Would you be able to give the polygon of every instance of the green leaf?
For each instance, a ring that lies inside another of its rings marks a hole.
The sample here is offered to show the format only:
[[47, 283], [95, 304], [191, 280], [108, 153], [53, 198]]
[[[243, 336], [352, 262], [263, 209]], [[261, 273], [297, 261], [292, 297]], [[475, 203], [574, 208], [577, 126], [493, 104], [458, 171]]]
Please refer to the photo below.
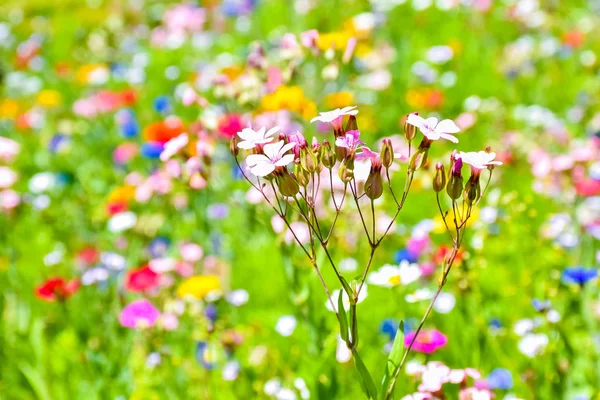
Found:
[[42, 375], [39, 371], [35, 369], [31, 366], [23, 363], [18, 365], [19, 370], [23, 373], [36, 395], [38, 399], [43, 400], [49, 400], [51, 399], [48, 388]]
[[351, 300], [352, 300], [353, 289], [352, 291], [352, 289], [346, 280], [343, 276], [340, 276], [341, 282], [344, 289], [348, 295]]
[[377, 400], [377, 389], [373, 380], [368, 370], [362, 360], [359, 356], [357, 351], [353, 348], [353, 357], [356, 368], [361, 378], [360, 383], [361, 387], [369, 399]]
[[400, 366], [401, 359], [403, 354], [403, 347], [404, 339], [403, 335], [404, 329], [404, 323], [405, 322], [401, 321], [398, 328], [393, 344], [386, 363], [386, 366], [381, 388], [381, 399], [383, 399], [387, 392], [397, 371]]
[[338, 298], [338, 318], [340, 326], [340, 334], [343, 340], [347, 343], [349, 339], [348, 334], [348, 324], [347, 315], [343, 305], [343, 294], [344, 292], [340, 290]]

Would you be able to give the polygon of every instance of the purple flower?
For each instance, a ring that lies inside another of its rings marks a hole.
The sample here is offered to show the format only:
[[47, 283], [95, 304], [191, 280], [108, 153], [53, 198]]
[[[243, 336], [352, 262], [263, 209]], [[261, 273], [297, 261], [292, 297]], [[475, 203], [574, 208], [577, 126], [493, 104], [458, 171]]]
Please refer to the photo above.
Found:
[[487, 384], [490, 389], [499, 389], [508, 390], [513, 387], [513, 380], [511, 372], [506, 369], [502, 368], [495, 368], [490, 374], [487, 379]]
[[[349, 150], [353, 151], [357, 150], [360, 145], [365, 144], [359, 140], [360, 135], [360, 131], [356, 130], [352, 130], [345, 133], [345, 135], [336, 139], [335, 144], [336, 146], [345, 148]], [[366, 158], [368, 157], [363, 157]]]
[[160, 316], [160, 312], [146, 299], [143, 299], [132, 302], [123, 309], [120, 315], [120, 322], [122, 326], [130, 328], [152, 327], [156, 322]]

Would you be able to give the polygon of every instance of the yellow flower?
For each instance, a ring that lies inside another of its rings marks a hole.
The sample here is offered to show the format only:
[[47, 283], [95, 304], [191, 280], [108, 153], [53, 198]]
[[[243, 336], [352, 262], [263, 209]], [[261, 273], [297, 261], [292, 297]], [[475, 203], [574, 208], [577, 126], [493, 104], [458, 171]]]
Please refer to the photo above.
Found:
[[125, 186], [119, 187], [113, 190], [110, 194], [108, 199], [108, 203], [115, 203], [128, 202], [134, 197], [135, 193], [135, 186], [126, 185]]
[[228, 66], [230, 67], [226, 67], [221, 70], [221, 73], [225, 75], [232, 81], [234, 81], [242, 74], [243, 70], [238, 66]]
[[14, 100], [10, 99], [6, 99], [0, 102], [0, 118], [6, 118], [15, 119], [19, 112], [19, 104]]
[[61, 104], [62, 98], [59, 92], [52, 90], [42, 90], [37, 97], [37, 101], [41, 106], [46, 107], [55, 107]]
[[344, 50], [350, 37], [347, 33], [343, 32], [333, 32], [329, 33], [320, 33], [317, 39], [317, 46], [322, 50], [327, 50], [332, 48], [335, 50]]
[[80, 67], [76, 74], [76, 78], [78, 82], [83, 84], [88, 83], [94, 78], [94, 73], [103, 72], [102, 70], [106, 70], [106, 73], [108, 73], [108, 70], [106, 66], [101, 64], [88, 64]]
[[330, 94], [325, 97], [325, 104], [329, 109], [342, 108], [353, 105], [354, 101], [354, 95], [350, 92], [339, 92]]
[[184, 297], [191, 296], [200, 299], [204, 298], [208, 294], [213, 291], [219, 290], [221, 286], [219, 277], [215, 276], [194, 276], [187, 279], [178, 286], [177, 295], [182, 298]]
[[[438, 234], [443, 234], [447, 231], [443, 221], [442, 217], [438, 215], [434, 219], [434, 224], [433, 233]], [[478, 220], [479, 214], [478, 208], [474, 207], [471, 212], [471, 215], [466, 224], [466, 227], [470, 227]], [[453, 215], [451, 209], [446, 219], [447, 222], [450, 229], [455, 229], [456, 225], [454, 222], [452, 215]]]

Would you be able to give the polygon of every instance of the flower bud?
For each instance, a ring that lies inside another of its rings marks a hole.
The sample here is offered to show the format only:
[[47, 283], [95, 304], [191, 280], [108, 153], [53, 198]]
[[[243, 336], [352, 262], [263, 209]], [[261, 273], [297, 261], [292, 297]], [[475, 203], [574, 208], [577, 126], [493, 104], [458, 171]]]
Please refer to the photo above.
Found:
[[345, 183], [350, 182], [354, 177], [354, 154], [349, 154], [341, 163], [338, 171], [340, 179]]
[[463, 188], [463, 180], [461, 171], [463, 163], [461, 158], [457, 157], [453, 154], [451, 158], [454, 162], [451, 168], [450, 177], [446, 189], [448, 194], [451, 199], [456, 200], [461, 197], [462, 192]]
[[316, 171], [318, 166], [318, 160], [314, 152], [310, 148], [306, 147], [300, 150], [300, 162], [303, 168], [304, 169], [309, 172], [312, 173]]
[[300, 164], [296, 164], [295, 167], [294, 173], [296, 180], [300, 186], [305, 187], [309, 184], [310, 180], [310, 175]]
[[321, 161], [322, 163], [325, 167], [330, 169], [335, 165], [336, 159], [335, 153], [333, 152], [329, 143], [329, 142], [325, 141], [322, 143], [321, 152]]
[[394, 157], [394, 152], [392, 144], [390, 139], [388, 138], [384, 138], [382, 142], [382, 148], [380, 153], [380, 157], [383, 165], [385, 168], [389, 168], [393, 163]]
[[295, 179], [285, 170], [282, 174], [277, 177], [277, 183], [280, 191], [283, 196], [295, 196], [299, 191], [299, 186]]
[[[404, 127], [404, 134], [407, 140], [411, 141], [416, 135], [416, 126], [412, 125], [407, 122], [405, 122]], [[415, 111], [414, 115], [418, 115], [417, 111], [416, 113]], [[406, 119], [408, 120], [408, 114]]]
[[470, 206], [480, 200], [481, 194], [481, 189], [479, 181], [480, 180], [472, 175], [470, 179], [468, 180], [464, 190], [465, 192], [465, 199]]
[[345, 132], [349, 132], [355, 130], [359, 130], [357, 125], [356, 118], [354, 115], [350, 115], [346, 125]]
[[444, 189], [446, 184], [446, 180], [445, 169], [443, 164], [438, 162], [436, 165], [436, 174], [433, 181], [433, 188], [436, 192], [440, 192]]
[[230, 150], [231, 154], [235, 157], [237, 157], [239, 153], [239, 150], [237, 146], [237, 137], [235, 136], [233, 136], [230, 141]]
[[378, 199], [383, 193], [383, 180], [381, 174], [381, 166], [377, 167], [372, 167], [370, 171], [369, 175], [365, 183], [364, 191], [367, 196], [372, 200]]

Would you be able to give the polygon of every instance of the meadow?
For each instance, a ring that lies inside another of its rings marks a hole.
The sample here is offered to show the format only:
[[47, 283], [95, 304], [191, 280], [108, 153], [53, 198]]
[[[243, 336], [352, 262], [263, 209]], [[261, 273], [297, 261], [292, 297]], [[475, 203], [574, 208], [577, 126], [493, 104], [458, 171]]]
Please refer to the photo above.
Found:
[[182, 2], [146, 0], [4, 0], [0, 8], [0, 399], [400, 399], [405, 400], [600, 399], [600, 84], [600, 2], [593, 0], [214, 0]]

